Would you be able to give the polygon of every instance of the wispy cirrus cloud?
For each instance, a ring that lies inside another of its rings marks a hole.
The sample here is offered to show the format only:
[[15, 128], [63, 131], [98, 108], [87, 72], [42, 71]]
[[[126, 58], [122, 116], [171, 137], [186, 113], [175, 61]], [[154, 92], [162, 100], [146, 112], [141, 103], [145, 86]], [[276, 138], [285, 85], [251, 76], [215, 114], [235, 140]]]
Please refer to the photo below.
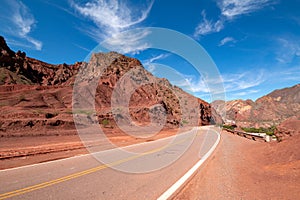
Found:
[[264, 71], [260, 70], [262, 71], [249, 71], [238, 74], [227, 74], [222, 76], [223, 78], [226, 91], [229, 92], [238, 91], [248, 89], [253, 87], [258, 86], [264, 82], [266, 80]]
[[207, 78], [203, 77], [199, 79], [193, 76], [183, 75], [181, 76], [185, 77], [184, 81], [176, 83], [173, 83], [184, 89], [193, 93], [209, 93], [213, 92], [214, 93], [223, 92], [221, 87], [219, 91], [209, 91], [207, 85], [216, 84], [222, 82], [224, 86], [225, 92], [230, 93], [240, 93], [245, 92], [250, 89], [254, 90], [253, 88], [260, 85], [266, 80], [266, 76], [264, 72], [265, 71], [256, 72], [250, 71], [246, 71], [248, 72], [233, 74], [225, 74], [221, 75], [221, 79], [219, 78]]
[[[150, 1], [147, 1], [142, 4], [133, 6], [128, 4], [124, 1], [118, 0], [90, 0], [83, 4], [78, 3], [78, 1], [73, 0], [70, 1], [71, 5], [78, 14], [85, 17], [89, 20], [93, 22], [95, 26], [87, 30], [85, 29], [84, 31], [98, 42], [108, 39], [105, 42], [107, 46], [113, 46], [117, 48], [120, 48], [122, 53], [128, 53], [134, 51], [138, 51], [145, 48], [145, 44], [138, 43], [138, 39], [142, 39], [139, 37], [147, 35], [147, 33], [138, 33], [135, 35], [125, 35], [120, 33], [135, 27], [142, 22], [147, 18], [151, 10], [154, 0]], [[128, 39], [126, 43], [124, 39]]]
[[220, 10], [220, 14], [219, 19], [215, 21], [209, 20], [208, 20], [206, 16], [206, 12], [204, 11], [201, 12], [202, 17], [202, 21], [197, 25], [194, 32], [194, 36], [197, 37], [213, 33], [219, 32], [225, 27], [225, 23], [234, 19], [239, 16], [252, 13], [262, 9], [267, 6], [277, 3], [277, 0], [219, 0], [218, 2], [217, 0], [217, 5]]
[[218, 6], [222, 12], [220, 13], [228, 19], [232, 19], [236, 17], [254, 12], [261, 9], [265, 7], [276, 3], [278, 1], [270, 0], [226, 0], [222, 0], [218, 2]]
[[142, 61], [142, 63], [148, 71], [154, 74], [155, 74], [156, 69], [156, 65], [153, 63], [156, 61], [164, 59], [170, 56], [172, 54], [167, 53], [163, 53], [158, 55], [157, 55], [150, 58], [146, 60]]
[[223, 38], [220, 42], [218, 46], [224, 46], [226, 44], [230, 43], [234, 43], [237, 41], [232, 37], [227, 37]]
[[211, 92], [223, 92], [221, 91], [209, 91], [207, 85], [215, 83], [216, 84], [222, 81], [226, 92], [230, 99], [241, 98], [249, 98], [249, 95], [252, 95], [261, 92], [261, 89], [265, 83], [266, 85], [276, 83], [280, 79], [281, 82], [291, 82], [299, 83], [300, 77], [300, 65], [296, 65], [296, 66], [288, 68], [282, 68], [274, 70], [268, 71], [264, 70], [258, 71], [247, 71], [242, 73], [228, 74], [221, 74], [222, 79], [200, 77], [199, 79], [194, 76], [188, 75], [180, 75], [185, 78], [179, 82], [180, 81], [172, 83], [190, 92], [199, 97], [209, 97]]
[[208, 93], [210, 92], [208, 88], [206, 83], [205, 82], [202, 78], [198, 78], [198, 80], [195, 76], [182, 74], [182, 77], [185, 77], [182, 80], [174, 83], [173, 84], [178, 86], [185, 90], [190, 92], [193, 93]]
[[29, 47], [33, 46], [36, 50], [42, 50], [42, 42], [30, 36], [30, 34], [36, 25], [36, 21], [34, 17], [31, 13], [29, 9], [22, 1], [10, 0], [4, 0], [0, 9], [0, 19], [1, 25], [0, 30], [9, 36], [14, 38], [13, 41], [17, 41], [13, 44], [18, 44], [18, 46]]
[[202, 16], [202, 22], [198, 24], [198, 25], [195, 30], [194, 35], [194, 37], [197, 37], [201, 35], [206, 35], [212, 33], [221, 31], [224, 27], [223, 22], [222, 20], [215, 21], [215, 22], [211, 20], [208, 20], [206, 16], [206, 12], [204, 9], [201, 14]]
[[125, 53], [137, 54], [141, 51], [150, 47], [146, 40], [145, 42], [146, 37], [151, 33], [146, 29], [135, 29], [135, 31], [131, 31], [123, 32], [113, 35], [107, 39], [101, 42], [101, 45], [108, 49], [112, 51], [116, 51], [120, 53], [127, 54]]
[[280, 80], [280, 82], [292, 82], [299, 83], [300, 77], [300, 64], [290, 67], [283, 67], [272, 71], [268, 73], [268, 76], [269, 82], [273, 83], [274, 81], [276, 84], [276, 81]]
[[297, 67], [293, 67], [285, 70], [286, 71], [281, 71], [281, 73], [276, 73], [278, 74], [282, 75], [281, 76], [277, 78], [280, 78], [286, 81], [298, 81], [299, 83], [300, 77], [300, 66], [295, 66]]
[[281, 63], [284, 64], [291, 63], [295, 57], [300, 57], [300, 44], [297, 42], [294, 41], [299, 41], [299, 39], [297, 38], [290, 39], [284, 38], [278, 38], [277, 41], [277, 46], [278, 46], [276, 54], [276, 60]]
[[146, 63], [153, 63], [155, 61], [164, 59], [170, 56], [172, 54], [168, 53], [163, 53], [156, 56], [152, 57], [146, 61], [148, 62]]
[[75, 43], [72, 43], [73, 45], [87, 52], [90, 52], [92, 50], [85, 47]]
[[260, 92], [260, 90], [259, 89], [255, 90], [253, 89], [249, 89], [251, 90], [247, 90], [240, 92], [235, 93], [231, 96], [241, 97], [248, 96], [246, 95], [254, 94]]

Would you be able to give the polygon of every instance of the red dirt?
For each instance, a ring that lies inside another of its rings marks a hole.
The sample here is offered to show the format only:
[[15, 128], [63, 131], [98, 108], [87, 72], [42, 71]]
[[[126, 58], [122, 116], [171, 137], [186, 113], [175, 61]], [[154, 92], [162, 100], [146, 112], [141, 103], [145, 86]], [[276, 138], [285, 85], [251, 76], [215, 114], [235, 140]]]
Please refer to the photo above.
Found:
[[300, 153], [299, 148], [300, 137], [296, 136], [280, 143], [266, 143], [249, 140], [223, 131], [221, 137], [221, 141], [214, 154], [210, 157], [193, 178], [174, 199], [264, 199], [299, 199], [300, 183]]

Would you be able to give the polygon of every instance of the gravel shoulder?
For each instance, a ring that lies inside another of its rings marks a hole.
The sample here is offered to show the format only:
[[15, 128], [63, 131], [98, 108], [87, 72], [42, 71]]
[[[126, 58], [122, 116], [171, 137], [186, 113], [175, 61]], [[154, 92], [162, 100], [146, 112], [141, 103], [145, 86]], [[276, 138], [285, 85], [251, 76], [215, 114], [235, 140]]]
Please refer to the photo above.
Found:
[[226, 132], [222, 132], [220, 144], [212, 155], [190, 181], [174, 199], [264, 199], [299, 199], [300, 183], [300, 151], [297, 145], [299, 140], [299, 137], [278, 143], [266, 143], [249, 140]]

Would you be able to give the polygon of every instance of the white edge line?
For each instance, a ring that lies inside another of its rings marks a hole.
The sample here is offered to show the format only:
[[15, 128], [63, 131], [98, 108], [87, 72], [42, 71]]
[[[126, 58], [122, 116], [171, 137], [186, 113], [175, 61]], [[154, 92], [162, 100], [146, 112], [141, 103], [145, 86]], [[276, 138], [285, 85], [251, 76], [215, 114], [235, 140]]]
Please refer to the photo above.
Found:
[[190, 178], [207, 159], [213, 152], [216, 148], [220, 141], [220, 135], [219, 133], [213, 130], [216, 134], [217, 133], [218, 137], [216, 141], [209, 151], [196, 163], [193, 167], [176, 182], [167, 190], [159, 197], [158, 196], [157, 200], [166, 200], [172, 196], [186, 181]]
[[[67, 160], [75, 159], [80, 157], [93, 156], [94, 154], [106, 152], [115, 150], [113, 149], [108, 149], [106, 150], [105, 150], [97, 152], [89, 153], [81, 155], [78, 155], [66, 158], [49, 161], [39, 163], [28, 165], [17, 167], [5, 169], [0, 170], [0, 173], [3, 172], [9, 171], [16, 170], [24, 168], [34, 167], [44, 165], [51, 163], [61, 162]], [[193, 131], [194, 131], [195, 128], [202, 128], [200, 127], [194, 127], [193, 129], [189, 130], [178, 135], [173, 135], [168, 137], [160, 138], [160, 139], [148, 142], [146, 142], [138, 143], [126, 146], [120, 147], [118, 148], [130, 148], [136, 146], [147, 144], [154, 142], [170, 139], [170, 138], [185, 134], [188, 132]]]

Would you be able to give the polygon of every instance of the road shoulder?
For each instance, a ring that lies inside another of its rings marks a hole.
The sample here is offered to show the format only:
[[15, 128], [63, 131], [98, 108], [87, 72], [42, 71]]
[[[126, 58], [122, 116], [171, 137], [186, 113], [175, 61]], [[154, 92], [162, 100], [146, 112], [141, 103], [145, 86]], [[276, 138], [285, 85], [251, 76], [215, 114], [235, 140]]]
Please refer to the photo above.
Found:
[[[219, 145], [215, 152], [205, 165], [199, 170], [195, 176], [179, 194], [173, 199], [297, 199], [297, 194], [300, 190], [300, 179], [299, 164], [299, 158], [295, 157], [292, 161], [287, 162], [283, 162], [284, 158], [275, 153], [278, 145], [283, 146], [282, 144], [269, 144], [250, 140], [224, 132], [222, 132], [221, 140]], [[273, 168], [279, 165], [284, 172]]]

